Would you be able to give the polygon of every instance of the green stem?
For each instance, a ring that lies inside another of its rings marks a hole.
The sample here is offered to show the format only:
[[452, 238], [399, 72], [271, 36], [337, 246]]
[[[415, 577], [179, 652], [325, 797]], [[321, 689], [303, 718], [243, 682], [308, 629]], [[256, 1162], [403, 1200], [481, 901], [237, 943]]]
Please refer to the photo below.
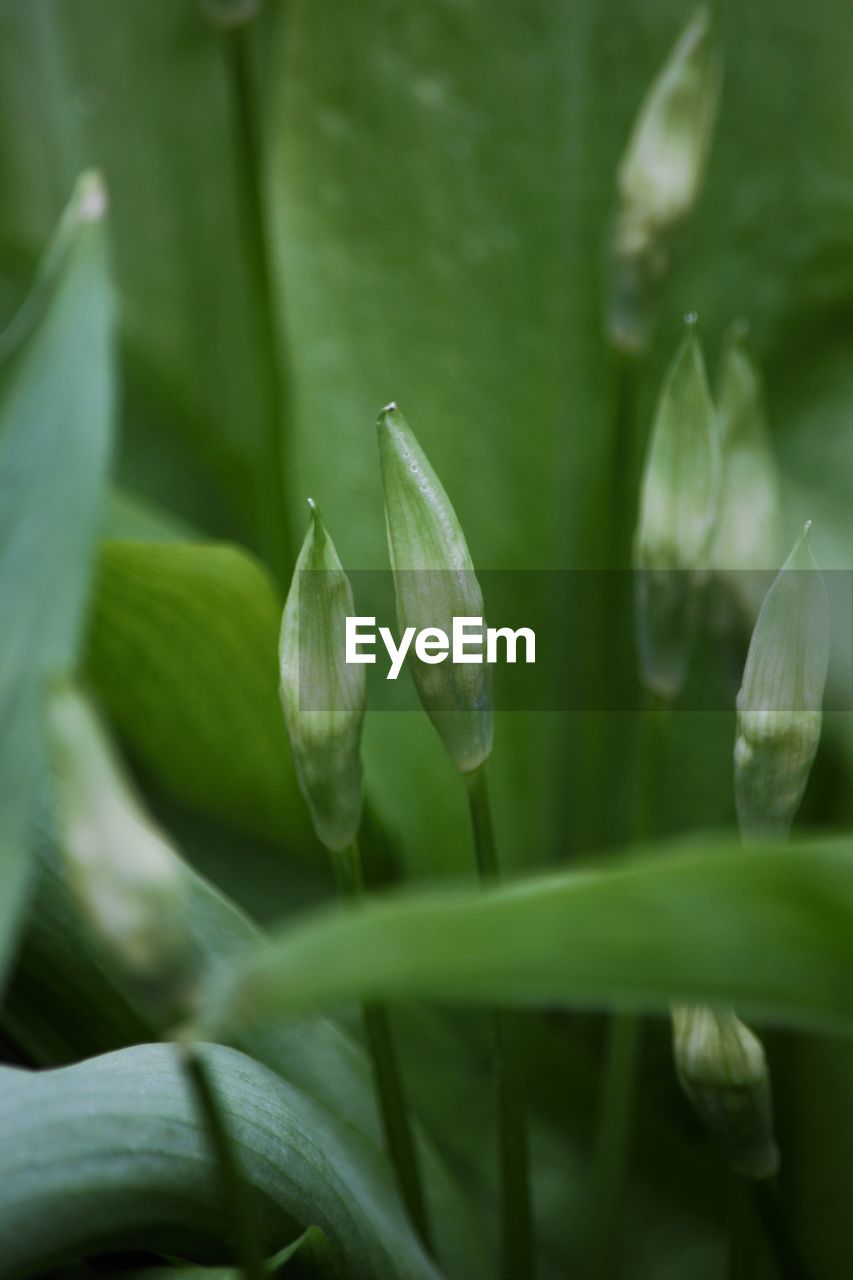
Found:
[[262, 182], [263, 160], [261, 125], [258, 109], [258, 90], [252, 60], [253, 23], [246, 23], [227, 30], [224, 34], [235, 121], [238, 188], [244, 219], [244, 244], [258, 301], [255, 317], [258, 326], [259, 360], [265, 384], [264, 424], [266, 461], [259, 476], [259, 506], [260, 534], [265, 554], [281, 585], [286, 584], [292, 568], [292, 552], [284, 478], [283, 440], [286, 409], [283, 346], [278, 327], [266, 228]]
[[753, 1201], [780, 1276], [784, 1280], [809, 1280], [809, 1274], [789, 1227], [778, 1193], [771, 1182], [762, 1180], [751, 1183]]
[[[498, 1009], [495, 1014], [495, 1037], [499, 1112], [502, 1243], [502, 1267], [505, 1280], [534, 1280], [535, 1258], [529, 1178], [529, 1154], [521, 1050], [523, 1031], [522, 1021], [517, 1013]], [[466, 776], [477, 866], [483, 884], [497, 883], [499, 872], [485, 766], [481, 766]]]
[[[636, 1014], [614, 1014], [609, 1021], [605, 1065], [598, 1103], [598, 1117], [591, 1185], [590, 1280], [610, 1280], [618, 1271], [622, 1210], [636, 1100], [636, 1089], [642, 1037], [642, 1021]], [[652, 694], [648, 708], [642, 715], [642, 734], [639, 748], [641, 772], [637, 827], [637, 835], [640, 840], [650, 839], [657, 827], [666, 740], [666, 729], [669, 707], [662, 699]]]
[[[387, 1148], [395, 1171], [400, 1192], [416, 1232], [427, 1249], [431, 1248], [430, 1230], [415, 1144], [395, 1045], [386, 1007], [375, 1000], [362, 1003], [362, 1017], [366, 1043], [371, 1062]], [[354, 842], [347, 850], [332, 857], [341, 897], [350, 902], [357, 901], [364, 893], [364, 883], [358, 845]]]
[[[616, 703], [629, 676], [620, 650], [621, 630], [617, 622], [623, 611], [624, 576], [631, 562], [631, 537], [635, 519], [639, 471], [639, 444], [635, 418], [636, 357], [620, 352], [614, 356], [613, 375], [614, 388], [609, 456], [604, 472], [601, 508], [605, 515], [602, 533], [601, 589], [595, 613], [594, 639], [598, 661], [594, 665], [598, 675], [591, 688], [594, 702], [586, 716], [585, 747], [580, 761], [581, 777], [580, 795], [571, 797], [579, 851], [588, 851], [624, 837], [614, 825], [614, 816], [602, 802], [609, 766], [614, 754], [616, 733], [621, 733], [622, 716], [604, 709], [616, 693]], [[631, 691], [626, 687], [626, 700]]]
[[758, 1236], [755, 1230], [755, 1219], [746, 1180], [732, 1173], [730, 1177], [730, 1200], [728, 1230], [727, 1280], [758, 1280], [762, 1272], [762, 1260]]
[[268, 1273], [247, 1191], [221, 1103], [204, 1061], [195, 1045], [181, 1046], [182, 1064], [206, 1132], [210, 1148], [216, 1162], [220, 1178], [222, 1206], [226, 1217], [230, 1221], [238, 1262], [245, 1280], [267, 1280]]

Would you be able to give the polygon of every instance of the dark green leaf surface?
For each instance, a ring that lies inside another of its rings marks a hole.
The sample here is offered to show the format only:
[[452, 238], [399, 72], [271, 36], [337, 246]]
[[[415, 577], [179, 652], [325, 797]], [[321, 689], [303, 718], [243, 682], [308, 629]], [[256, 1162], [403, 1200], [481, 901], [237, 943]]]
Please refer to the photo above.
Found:
[[0, 595], [3, 617], [3, 643], [0, 661], [0, 974], [6, 965], [27, 877], [27, 828], [43, 762], [41, 698], [46, 681], [74, 665], [112, 435], [113, 383], [111, 333], [112, 311], [103, 222], [103, 190], [96, 176], [83, 177], [44, 263], [35, 288], [35, 304], [24, 313], [17, 342], [0, 371]]
[[666, 856], [646, 856], [623, 867], [542, 877], [486, 894], [465, 890], [404, 895], [340, 917], [315, 919], [282, 931], [274, 943], [244, 957], [209, 997], [203, 1025], [215, 1034], [361, 996], [487, 1002], [564, 1003], [665, 1011], [672, 1000], [733, 1003], [743, 1015], [801, 1027], [853, 1033], [853, 993], [849, 979], [853, 956], [853, 849], [847, 841], [780, 851], [751, 852], [697, 838]]
[[124, 540], [104, 542], [95, 585], [86, 668], [94, 688], [135, 757], [164, 789], [184, 802], [253, 833], [287, 844], [291, 853], [324, 856], [311, 833], [306, 807], [298, 791], [277, 692], [277, 646], [282, 604], [268, 573], [246, 552], [226, 544]]
[[[0, 1158], [0, 1255], [7, 1278], [37, 1275], [47, 1264], [109, 1248], [148, 1248], [200, 1261], [228, 1261], [215, 1175], [174, 1047], [149, 1045], [134, 1048], [53, 1072], [37, 1074], [6, 1068], [0, 1074], [0, 1122], [4, 1136]], [[355, 1280], [423, 1280], [437, 1275], [404, 1219], [384, 1162], [364, 1139], [283, 1080], [235, 1050], [209, 1046], [204, 1055], [222, 1099], [266, 1248], [273, 1252], [301, 1226], [317, 1225], [325, 1234], [337, 1272]]]

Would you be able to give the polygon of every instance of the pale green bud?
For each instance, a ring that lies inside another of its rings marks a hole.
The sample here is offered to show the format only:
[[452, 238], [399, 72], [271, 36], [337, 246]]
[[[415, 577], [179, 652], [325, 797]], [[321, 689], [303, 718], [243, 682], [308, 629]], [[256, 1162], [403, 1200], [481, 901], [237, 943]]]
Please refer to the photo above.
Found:
[[682, 226], [695, 205], [705, 173], [718, 104], [722, 64], [707, 6], [697, 10], [647, 93], [638, 113], [618, 173], [619, 202], [611, 248], [608, 328], [612, 343], [626, 352], [641, 351], [648, 341], [654, 303], [659, 287], [667, 274]]
[[737, 699], [737, 732], [734, 759], [737, 810], [742, 833], [746, 839], [785, 839], [804, 792], [819, 741], [822, 723], [822, 704], [828, 669], [830, 638], [830, 612], [827, 588], [812, 555], [808, 540], [809, 522], [765, 598], [749, 646], [742, 686]]
[[308, 804], [319, 840], [334, 853], [344, 852], [356, 838], [361, 821], [363, 794], [360, 745], [366, 698], [364, 665], [345, 663], [345, 619], [356, 614], [351, 586], [315, 504], [309, 500], [311, 519], [298, 559], [283, 614], [280, 638], [280, 697], [300, 786]]
[[[453, 617], [484, 617], [483, 599], [466, 541], [449, 498], [402, 414], [393, 403], [384, 408], [378, 419], [379, 450], [384, 491], [388, 543], [396, 594], [399, 629], [439, 628], [450, 635]], [[421, 701], [456, 767], [465, 773], [476, 769], [490, 754], [493, 738], [490, 668], [484, 663], [453, 664], [447, 661], [432, 666], [412, 658], [409, 667]]]
[[713, 1136], [725, 1151], [735, 1172], [756, 1179], [772, 1177], [778, 1171], [779, 1155], [774, 1136], [770, 1080], [764, 1049], [759, 1038], [728, 1009], [715, 1010], [708, 1007], [683, 1005], [673, 1007], [673, 1041], [676, 1072], [683, 1089]]
[[662, 697], [675, 698], [684, 684], [701, 590], [706, 576], [716, 528], [720, 482], [720, 459], [716, 421], [693, 314], [687, 317], [687, 332], [667, 373], [655, 415], [641, 486], [638, 523], [634, 546], [634, 561], [637, 572], [636, 611], [640, 673], [644, 685]]
[[717, 408], [723, 471], [720, 517], [713, 556], [714, 568], [724, 570], [758, 570], [775, 568], [779, 562], [780, 486], [764, 412], [761, 381], [747, 350], [747, 327], [741, 322], [735, 322], [729, 329], [723, 344], [722, 371]]
[[88, 700], [70, 685], [60, 685], [50, 693], [47, 703], [48, 736], [54, 772], [58, 844], [67, 864], [69, 885], [101, 941], [135, 978], [173, 985], [184, 978], [190, 943], [186, 918], [187, 882], [181, 860], [143, 809], [113, 751], [106, 734]]

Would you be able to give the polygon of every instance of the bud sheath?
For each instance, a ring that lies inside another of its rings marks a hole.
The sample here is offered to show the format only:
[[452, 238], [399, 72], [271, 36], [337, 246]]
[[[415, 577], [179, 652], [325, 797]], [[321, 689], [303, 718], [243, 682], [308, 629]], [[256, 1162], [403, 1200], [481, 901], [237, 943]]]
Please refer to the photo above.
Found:
[[[378, 434], [389, 552], [394, 577], [399, 628], [439, 628], [450, 634], [454, 617], [483, 618], [483, 598], [462, 529], [445, 491], [402, 414], [392, 403], [379, 414]], [[490, 668], [482, 662], [457, 664], [447, 662], [431, 665], [414, 659], [409, 666], [419, 697], [456, 767], [464, 773], [476, 769], [490, 754], [493, 737]]]
[[658, 290], [667, 273], [681, 229], [695, 205], [705, 173], [718, 104], [722, 65], [707, 6], [697, 10], [647, 93], [638, 113], [618, 173], [619, 205], [611, 244], [608, 325], [610, 339], [618, 349], [632, 353], [642, 350], [647, 343]]
[[748, 353], [745, 324], [736, 322], [730, 326], [723, 344], [722, 369], [718, 402], [718, 417], [723, 469], [721, 510], [713, 558], [715, 569], [744, 571], [774, 569], [779, 563], [778, 549], [780, 508], [779, 480], [764, 413], [761, 381]]
[[786, 839], [804, 791], [821, 734], [823, 697], [829, 660], [830, 616], [827, 588], [810, 551], [807, 525], [766, 596], [752, 636], [737, 704], [737, 733], [735, 749], [735, 789], [739, 821], [744, 839]]
[[48, 734], [55, 777], [58, 843], [68, 865], [70, 886], [98, 935], [129, 972], [139, 978], [173, 986], [183, 979], [190, 952], [186, 921], [186, 883], [181, 860], [142, 809], [89, 702], [69, 684], [54, 688], [47, 703]]
[[744, 1176], [758, 1179], [772, 1177], [778, 1169], [779, 1158], [774, 1136], [769, 1072], [763, 1047], [757, 1037], [728, 1009], [716, 1010], [703, 1006], [677, 1006], [673, 1008], [674, 1056], [677, 1075], [686, 1094], [726, 1153], [734, 1171]]
[[298, 558], [283, 615], [280, 639], [280, 696], [301, 789], [309, 806], [318, 837], [332, 852], [341, 853], [352, 844], [358, 833], [362, 809], [362, 772], [360, 744], [365, 705], [365, 667], [345, 662], [345, 619], [356, 614], [351, 586], [314, 502], [310, 502], [311, 522]]
[[716, 421], [693, 315], [687, 318], [687, 333], [669, 368], [657, 407], [642, 483], [634, 555], [637, 578], [636, 606], [640, 675], [646, 687], [663, 698], [675, 698], [684, 684], [701, 589], [710, 560], [719, 503], [720, 463]]

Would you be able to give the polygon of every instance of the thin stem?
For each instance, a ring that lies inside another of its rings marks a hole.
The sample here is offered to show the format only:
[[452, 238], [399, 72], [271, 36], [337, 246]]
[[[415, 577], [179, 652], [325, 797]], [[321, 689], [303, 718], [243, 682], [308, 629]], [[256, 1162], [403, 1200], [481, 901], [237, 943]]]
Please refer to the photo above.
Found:
[[256, 318], [259, 330], [260, 363], [265, 383], [264, 426], [267, 461], [259, 477], [259, 502], [260, 534], [267, 560], [282, 584], [286, 583], [292, 567], [292, 551], [284, 479], [283, 435], [286, 409], [283, 346], [278, 326], [267, 237], [262, 183], [263, 155], [257, 84], [252, 61], [252, 22], [228, 29], [222, 36], [225, 44], [235, 123], [239, 192], [244, 220], [244, 243], [258, 300]]
[[584, 751], [581, 761], [582, 785], [574, 807], [579, 851], [590, 851], [623, 834], [613, 830], [612, 818], [602, 800], [610, 761], [613, 757], [615, 733], [621, 732], [621, 718], [604, 707], [618, 705], [626, 670], [620, 649], [621, 631], [619, 620], [623, 612], [624, 576], [631, 563], [631, 537], [635, 519], [639, 464], [639, 445], [635, 419], [636, 357], [618, 351], [614, 357], [613, 376], [612, 425], [607, 466], [604, 471], [601, 510], [605, 513], [602, 534], [602, 584], [595, 615], [595, 641], [599, 660], [596, 667], [601, 676], [592, 691], [596, 701], [588, 714]]
[[592, 1193], [590, 1238], [590, 1280], [608, 1280], [618, 1271], [622, 1210], [633, 1123], [637, 1073], [642, 1039], [642, 1022], [635, 1014], [615, 1014], [609, 1020], [604, 1074], [599, 1094], [595, 1153], [591, 1179]]
[[[623, 1013], [612, 1016], [609, 1023], [604, 1073], [598, 1101], [598, 1117], [591, 1185], [592, 1189], [590, 1244], [590, 1280], [610, 1280], [618, 1271], [622, 1210], [629, 1158], [636, 1100], [636, 1087], [642, 1040], [642, 1020], [635, 1014]], [[666, 730], [669, 708], [664, 701], [653, 695], [648, 708], [643, 714], [640, 750], [641, 781], [637, 823], [638, 840], [650, 839], [657, 827], [666, 743]]]
[[727, 1280], [757, 1280], [762, 1272], [762, 1261], [759, 1237], [755, 1229], [755, 1218], [746, 1180], [732, 1173], [730, 1177], [730, 1198], [728, 1230]]
[[230, 1221], [239, 1265], [245, 1280], [267, 1280], [268, 1273], [247, 1191], [221, 1102], [204, 1061], [195, 1045], [180, 1046], [182, 1064], [193, 1094], [219, 1173], [223, 1210]]
[[[529, 1177], [529, 1153], [521, 1051], [523, 1028], [518, 1013], [498, 1009], [495, 1013], [495, 1035], [500, 1137], [501, 1218], [502, 1224], [502, 1267], [505, 1280], [534, 1279], [535, 1257]], [[500, 877], [485, 767], [481, 766], [466, 776], [477, 866], [483, 884], [494, 884]]]
[[796, 1243], [791, 1233], [781, 1201], [773, 1184], [766, 1180], [751, 1182], [752, 1199], [779, 1273], [783, 1280], [809, 1280], [809, 1274]]
[[[366, 1043], [371, 1062], [387, 1148], [395, 1171], [401, 1195], [415, 1230], [426, 1248], [431, 1248], [430, 1231], [418, 1160], [401, 1073], [387, 1010], [383, 1004], [373, 1001], [364, 1001], [361, 1008]], [[358, 900], [365, 891], [359, 850], [355, 841], [344, 853], [333, 855], [334, 869], [342, 898], [350, 902]]]

